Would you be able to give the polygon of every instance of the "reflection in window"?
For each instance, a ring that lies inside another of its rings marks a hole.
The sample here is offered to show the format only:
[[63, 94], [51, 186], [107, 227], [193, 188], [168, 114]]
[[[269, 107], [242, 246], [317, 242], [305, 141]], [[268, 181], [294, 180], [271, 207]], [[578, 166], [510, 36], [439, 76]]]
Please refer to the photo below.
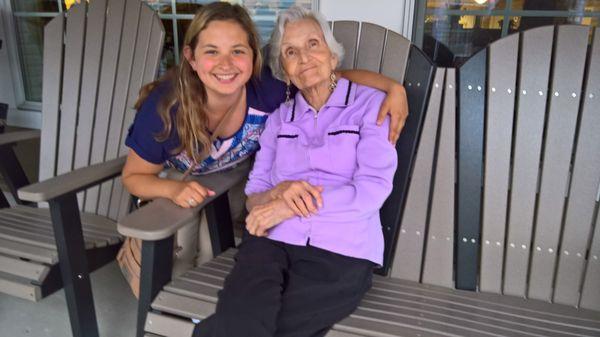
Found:
[[[435, 51], [436, 54], [428, 54], [441, 65], [451, 67], [452, 63], [443, 62], [439, 59], [450, 60], [454, 62], [460, 62], [484, 47], [501, 36], [501, 31], [503, 16], [477, 16], [473, 15], [455, 16], [443, 16], [427, 15], [425, 23], [425, 35], [429, 37], [424, 40], [424, 48], [426, 51]], [[440, 50], [451, 53], [451, 55], [444, 54], [440, 54]]]

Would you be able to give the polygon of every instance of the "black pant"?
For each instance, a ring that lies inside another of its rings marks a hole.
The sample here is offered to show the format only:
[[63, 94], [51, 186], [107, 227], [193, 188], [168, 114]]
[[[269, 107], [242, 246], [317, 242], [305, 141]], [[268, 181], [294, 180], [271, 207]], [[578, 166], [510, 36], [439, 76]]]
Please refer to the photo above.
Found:
[[371, 285], [373, 262], [344, 256], [310, 246], [295, 246], [263, 238], [247, 237], [241, 245], [236, 257], [236, 264], [225, 281], [224, 288], [220, 292], [215, 314], [200, 322], [194, 332], [194, 337], [261, 337], [265, 336], [290, 337], [311, 337], [324, 336], [331, 326], [353, 312]]

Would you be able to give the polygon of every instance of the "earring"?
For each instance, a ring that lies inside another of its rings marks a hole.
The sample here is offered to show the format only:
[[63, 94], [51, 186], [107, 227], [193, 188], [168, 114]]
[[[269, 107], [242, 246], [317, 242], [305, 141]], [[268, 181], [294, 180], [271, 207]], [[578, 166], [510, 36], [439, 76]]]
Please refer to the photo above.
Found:
[[286, 86], [286, 96], [285, 101], [286, 105], [290, 105], [289, 104], [291, 100], [291, 93], [289, 81]]
[[337, 86], [337, 78], [335, 74], [336, 73], [332, 71], [330, 77], [330, 83], [329, 87], [330, 91], [334, 91]]

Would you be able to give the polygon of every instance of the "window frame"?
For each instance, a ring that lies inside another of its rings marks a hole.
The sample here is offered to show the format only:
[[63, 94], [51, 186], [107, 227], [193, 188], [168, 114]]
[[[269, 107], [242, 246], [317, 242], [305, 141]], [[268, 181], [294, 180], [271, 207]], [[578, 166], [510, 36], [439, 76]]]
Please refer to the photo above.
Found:
[[513, 0], [506, 0], [505, 9], [475, 10], [445, 9], [431, 9], [427, 8], [427, 0], [418, 0], [418, 6], [415, 12], [415, 17], [414, 21], [416, 26], [412, 37], [415, 44], [421, 48], [423, 44], [425, 29], [425, 19], [427, 15], [454, 16], [463, 16], [467, 15], [482, 16], [504, 16], [500, 39], [511, 34], [509, 33], [510, 17], [532, 17], [555, 18], [559, 17], [580, 18], [600, 18], [600, 11], [587, 11], [583, 10], [579, 11], [559, 10], [519, 10], [512, 9]]

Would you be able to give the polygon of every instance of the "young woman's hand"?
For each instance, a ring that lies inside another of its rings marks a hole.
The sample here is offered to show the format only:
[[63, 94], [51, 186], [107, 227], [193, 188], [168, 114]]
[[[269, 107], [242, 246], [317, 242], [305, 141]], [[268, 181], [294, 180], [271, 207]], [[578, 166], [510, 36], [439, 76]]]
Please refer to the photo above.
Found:
[[297, 180], [299, 181], [286, 181], [279, 183], [276, 187], [271, 190], [271, 198], [276, 200], [279, 199], [283, 200], [292, 211], [298, 216], [308, 217], [311, 214], [315, 214], [322, 205], [323, 204], [321, 194], [324, 189], [320, 186], [315, 186], [305, 181]]
[[195, 181], [180, 181], [174, 184], [172, 193], [170, 198], [174, 203], [183, 208], [189, 208], [194, 207], [203, 202], [206, 198], [215, 194], [215, 192], [201, 185]]
[[246, 219], [246, 228], [251, 235], [258, 236], [265, 236], [268, 234], [268, 230], [285, 220], [295, 216], [294, 212], [290, 209], [284, 200], [280, 199], [277, 199], [265, 204], [255, 206], [250, 212]]
[[390, 123], [389, 140], [392, 144], [396, 143], [408, 117], [408, 103], [405, 88], [401, 85], [395, 82], [393, 82], [387, 91], [387, 95], [380, 109], [377, 120], [377, 124], [380, 126], [388, 115], [390, 116]]

